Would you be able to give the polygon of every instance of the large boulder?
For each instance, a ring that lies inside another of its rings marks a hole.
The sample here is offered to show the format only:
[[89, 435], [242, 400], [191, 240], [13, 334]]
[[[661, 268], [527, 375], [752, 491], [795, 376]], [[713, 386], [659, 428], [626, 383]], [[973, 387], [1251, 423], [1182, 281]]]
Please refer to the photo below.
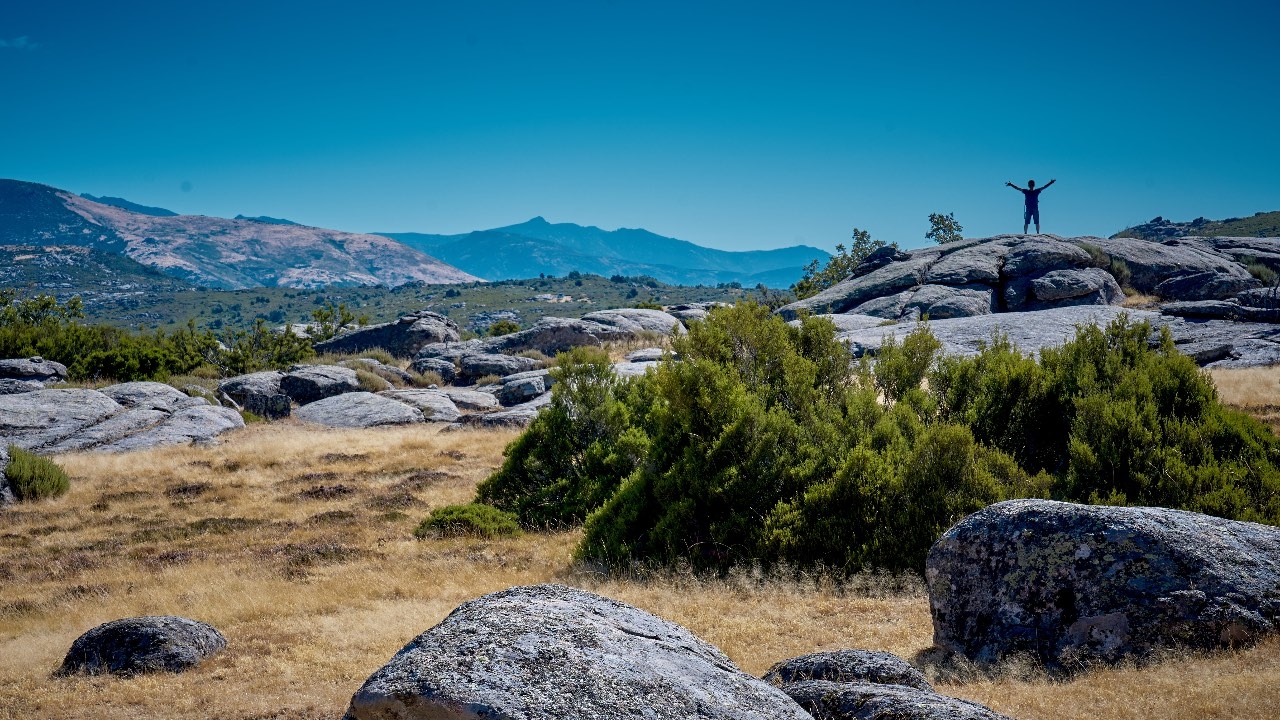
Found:
[[226, 640], [218, 630], [202, 622], [175, 616], [150, 616], [120, 619], [97, 626], [75, 640], [58, 671], [58, 675], [87, 674], [91, 675], [106, 674], [129, 676], [153, 672], [183, 672], [226, 648]]
[[[89, 449], [106, 452], [123, 452], [146, 449], [163, 446], [193, 443], [198, 444], [212, 444], [216, 437], [226, 432], [244, 427], [244, 421], [238, 412], [229, 408], [200, 404], [176, 410], [153, 425], [136, 428], [114, 439], [91, 446], [79, 447], [75, 449]], [[70, 448], [64, 443], [48, 448], [48, 452], [63, 452]], [[126, 410], [122, 415], [136, 412], [137, 408]]]
[[493, 412], [484, 412], [462, 417], [463, 423], [488, 428], [520, 428], [527, 427], [545, 407], [549, 406], [552, 397], [551, 393], [547, 392], [526, 402]]
[[355, 371], [349, 368], [329, 365], [294, 365], [280, 380], [280, 391], [302, 406], [325, 398], [359, 390], [359, 384]]
[[461, 413], [449, 396], [438, 390], [422, 389], [383, 391], [380, 395], [416, 408], [421, 411], [426, 421], [451, 423], [456, 421], [461, 417]]
[[725, 655], [684, 628], [626, 604], [559, 584], [511, 588], [464, 603], [436, 626], [414, 639], [366, 681], [351, 699], [346, 720], [521, 718], [525, 720], [618, 720], [684, 718], [711, 720], [811, 720], [810, 716], [779, 690], [739, 670]]
[[486, 411], [496, 409], [501, 405], [494, 394], [481, 391], [450, 387], [445, 387], [440, 389], [459, 409], [470, 411]]
[[353, 428], [363, 428], [392, 425], [404, 425], [424, 422], [424, 414], [421, 410], [411, 405], [383, 395], [359, 391], [327, 397], [304, 405], [293, 414], [297, 419], [330, 427]]
[[1051, 271], [1085, 267], [1092, 261], [1091, 255], [1073, 243], [1060, 239], [1055, 236], [1037, 235], [1018, 239], [1011, 244], [1004, 258], [1001, 274], [1003, 278], [1015, 278], [1037, 276]]
[[856, 649], [812, 653], [777, 663], [762, 677], [765, 681], [779, 687], [801, 681], [818, 680], [845, 683], [862, 682], [908, 686], [927, 691], [933, 691], [932, 686], [921, 672], [899, 657], [888, 652]]
[[598, 311], [584, 315], [582, 319], [621, 329], [621, 330], [638, 335], [643, 332], [658, 333], [666, 335], [672, 332], [682, 333], [686, 330], [680, 320], [665, 311], [653, 309], [622, 308]]
[[392, 322], [377, 324], [354, 330], [315, 344], [316, 351], [349, 354], [362, 352], [379, 347], [397, 357], [410, 358], [423, 346], [432, 343], [457, 341], [460, 337], [458, 325], [444, 315], [426, 310], [403, 316]]
[[532, 358], [514, 355], [498, 354], [471, 354], [461, 357], [459, 379], [472, 381], [488, 375], [507, 376], [532, 370], [539, 366], [540, 362]]
[[936, 247], [912, 252], [904, 259], [893, 262], [864, 275], [854, 277], [836, 284], [813, 296], [782, 307], [778, 311], [785, 319], [792, 320], [804, 311], [813, 314], [837, 314], [851, 311], [866, 301], [907, 290], [922, 284], [930, 268], [942, 253]]
[[419, 357], [413, 361], [411, 366], [414, 371], [421, 374], [432, 373], [438, 374], [444, 383], [452, 383], [457, 376], [457, 369], [453, 361], [436, 357]]
[[1041, 500], [1018, 500], [998, 503], [970, 516], [945, 532], [929, 552], [926, 569], [936, 645], [985, 665], [1015, 654], [1029, 654], [1052, 666], [1077, 666], [1092, 661], [1112, 662], [1173, 647], [1212, 648], [1245, 644], [1275, 630], [1280, 620], [1280, 528], [1161, 508], [1091, 506]]
[[39, 355], [24, 359], [6, 359], [0, 360], [0, 379], [8, 379], [37, 382], [44, 384], [63, 382], [67, 379], [67, 370], [65, 366], [56, 362], [45, 360]]
[[[547, 390], [544, 375], [529, 375], [512, 379], [505, 379], [495, 394], [500, 403], [505, 406], [517, 405], [526, 402], [543, 394]], [[517, 375], [526, 375], [524, 372]]]
[[10, 443], [25, 449], [36, 449], [59, 442], [85, 429], [93, 426], [121, 412], [123, 408], [108, 396], [98, 391], [79, 389], [51, 389], [34, 392], [0, 396], [0, 436]]
[[1121, 288], [1112, 275], [1108, 272], [1098, 268], [1090, 267], [1073, 269], [1053, 270], [1031, 280], [1030, 284], [1031, 292], [1035, 299], [1044, 303], [1065, 304], [1082, 304], [1119, 305], [1125, 297]]
[[264, 371], [229, 378], [221, 382], [218, 387], [219, 393], [224, 399], [224, 405], [228, 399], [244, 410], [267, 419], [276, 419], [289, 416], [291, 409], [291, 398], [281, 390], [281, 384], [284, 374], [278, 371]]
[[815, 680], [786, 685], [782, 689], [814, 718], [822, 720], [1009, 720], [1009, 718], [979, 704], [908, 686], [870, 683], [849, 683]]
[[1210, 244], [1190, 239], [1170, 239], [1163, 242], [1130, 238], [1074, 238], [1073, 242], [1093, 245], [1103, 250], [1113, 259], [1122, 260], [1131, 272], [1131, 285], [1142, 292], [1155, 294], [1167, 300], [1195, 300], [1224, 299], [1246, 289], [1257, 287], [1261, 284], [1231, 257], [1217, 250]]
[[207, 400], [190, 396], [171, 386], [163, 383], [144, 381], [123, 383], [106, 387], [99, 390], [125, 408], [152, 409], [170, 413], [183, 408], [210, 404]]

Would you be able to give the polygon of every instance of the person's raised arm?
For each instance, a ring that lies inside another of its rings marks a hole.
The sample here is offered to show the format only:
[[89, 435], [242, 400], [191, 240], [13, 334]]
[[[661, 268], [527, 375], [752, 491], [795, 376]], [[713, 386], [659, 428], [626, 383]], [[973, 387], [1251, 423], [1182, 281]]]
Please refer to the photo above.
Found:
[[1013, 188], [1020, 191], [1025, 191], [1024, 189], [1018, 186], [1011, 182], [1006, 182], [1006, 186]]
[[1056, 182], [1056, 179], [1052, 179], [1040, 189], [1046, 189], [1052, 185]]

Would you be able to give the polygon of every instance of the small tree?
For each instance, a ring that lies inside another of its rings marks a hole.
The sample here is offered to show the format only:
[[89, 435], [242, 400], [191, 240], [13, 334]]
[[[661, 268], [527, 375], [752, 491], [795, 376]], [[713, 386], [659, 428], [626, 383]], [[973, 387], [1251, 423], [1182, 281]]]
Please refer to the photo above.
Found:
[[939, 244], [944, 244], [963, 240], [962, 234], [963, 228], [955, 218], [953, 212], [945, 215], [938, 213], [932, 213], [929, 217], [931, 228], [925, 235], [926, 239], [930, 239]]
[[820, 267], [820, 262], [817, 258], [804, 267], [804, 276], [790, 287], [797, 299], [808, 298], [850, 277], [858, 266], [873, 252], [887, 245], [884, 241], [871, 239], [869, 232], [855, 227], [852, 233], [852, 242], [847, 250], [843, 244], [836, 245], [836, 254], [830, 257], [825, 267]]

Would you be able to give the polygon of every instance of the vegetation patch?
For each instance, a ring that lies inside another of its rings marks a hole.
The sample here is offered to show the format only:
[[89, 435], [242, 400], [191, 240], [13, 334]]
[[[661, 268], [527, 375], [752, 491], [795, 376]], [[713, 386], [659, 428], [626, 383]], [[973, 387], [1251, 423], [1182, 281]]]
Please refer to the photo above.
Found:
[[10, 461], [3, 472], [17, 498], [22, 501], [30, 501], [60, 496], [68, 491], [70, 484], [68, 476], [62, 468], [52, 461], [10, 444], [8, 450]]
[[463, 505], [448, 505], [436, 509], [415, 528], [414, 535], [419, 538], [468, 536], [486, 538], [515, 537], [522, 531], [515, 515], [482, 503], [472, 503]]

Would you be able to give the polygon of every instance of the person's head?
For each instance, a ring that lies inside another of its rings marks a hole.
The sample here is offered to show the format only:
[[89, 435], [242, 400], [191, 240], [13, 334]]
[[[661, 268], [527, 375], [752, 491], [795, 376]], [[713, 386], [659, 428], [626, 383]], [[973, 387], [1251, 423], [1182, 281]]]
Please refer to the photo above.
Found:
[[1033, 189], [1036, 185], [1034, 180], [1029, 180], [1028, 183], [1028, 187]]

